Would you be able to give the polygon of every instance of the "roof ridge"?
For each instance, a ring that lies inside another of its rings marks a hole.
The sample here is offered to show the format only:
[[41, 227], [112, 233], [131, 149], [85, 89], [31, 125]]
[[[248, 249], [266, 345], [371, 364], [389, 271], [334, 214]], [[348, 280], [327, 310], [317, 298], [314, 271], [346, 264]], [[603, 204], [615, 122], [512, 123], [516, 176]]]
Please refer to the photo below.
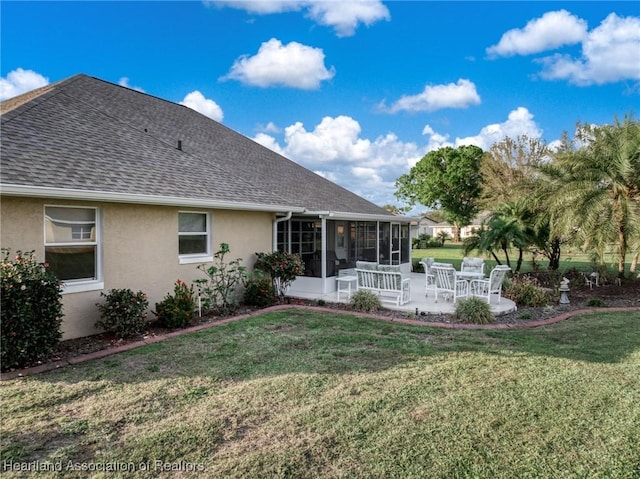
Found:
[[54, 95], [61, 93], [60, 86], [71, 83], [87, 76], [83, 74], [78, 74], [59, 81], [45, 85], [0, 102], [0, 114], [4, 120], [6, 115], [13, 112], [22, 107], [24, 107], [22, 110], [9, 117], [6, 121], [17, 116], [29, 110]]

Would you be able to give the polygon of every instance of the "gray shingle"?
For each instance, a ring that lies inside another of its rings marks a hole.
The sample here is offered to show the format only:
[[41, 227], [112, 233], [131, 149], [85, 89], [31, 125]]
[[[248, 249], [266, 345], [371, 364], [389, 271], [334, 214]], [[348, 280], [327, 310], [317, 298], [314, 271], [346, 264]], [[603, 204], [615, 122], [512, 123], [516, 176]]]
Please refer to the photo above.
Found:
[[[63, 187], [92, 191], [184, 198], [206, 201], [225, 201], [272, 205], [295, 206], [311, 210], [383, 215], [390, 214], [383, 209], [240, 134], [186, 107], [85, 75], [78, 75], [41, 89], [40, 95], [29, 94], [4, 102], [2, 106], [2, 144], [0, 176], [2, 183], [46, 187]], [[177, 148], [178, 140], [182, 141], [182, 151]]]

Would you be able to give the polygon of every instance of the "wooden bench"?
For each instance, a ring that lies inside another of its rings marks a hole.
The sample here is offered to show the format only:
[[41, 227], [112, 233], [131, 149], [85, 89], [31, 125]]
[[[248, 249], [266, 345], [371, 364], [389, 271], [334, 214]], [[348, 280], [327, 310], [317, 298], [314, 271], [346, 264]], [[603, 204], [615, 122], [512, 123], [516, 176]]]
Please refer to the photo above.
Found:
[[[378, 294], [381, 301], [394, 303], [398, 306], [403, 305], [411, 301], [410, 288], [410, 278], [402, 278], [402, 273], [398, 271], [389, 271], [377, 269], [364, 269], [356, 268], [356, 275], [358, 280], [357, 285], [358, 290], [368, 290]], [[383, 265], [378, 268], [385, 268]]]

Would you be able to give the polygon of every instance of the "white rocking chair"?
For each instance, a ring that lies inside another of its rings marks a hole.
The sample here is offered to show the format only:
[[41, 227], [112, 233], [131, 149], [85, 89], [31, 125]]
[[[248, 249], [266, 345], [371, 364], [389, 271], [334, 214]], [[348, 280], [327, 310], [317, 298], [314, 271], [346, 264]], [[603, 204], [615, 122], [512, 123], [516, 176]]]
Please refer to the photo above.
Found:
[[435, 263], [433, 264], [431, 269], [435, 277], [435, 302], [438, 303], [438, 295], [444, 295], [446, 298], [451, 297], [454, 303], [461, 297], [467, 297], [469, 292], [468, 290], [469, 284], [466, 280], [458, 279], [456, 277], [456, 271], [452, 265]]
[[499, 304], [501, 299], [502, 285], [507, 273], [511, 268], [505, 265], [497, 265], [491, 272], [489, 278], [485, 280], [473, 279], [470, 283], [471, 295], [483, 298], [490, 304], [491, 300], [491, 295], [497, 295], [497, 301]]

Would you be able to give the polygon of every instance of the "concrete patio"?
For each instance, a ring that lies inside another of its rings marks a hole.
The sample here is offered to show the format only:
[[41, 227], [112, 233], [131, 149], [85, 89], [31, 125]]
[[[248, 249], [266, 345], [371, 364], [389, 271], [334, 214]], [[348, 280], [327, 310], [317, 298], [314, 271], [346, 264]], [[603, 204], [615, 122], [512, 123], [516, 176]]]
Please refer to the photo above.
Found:
[[[450, 300], [440, 297], [436, 304], [434, 292], [429, 290], [428, 297], [425, 293], [425, 278], [424, 274], [418, 273], [411, 273], [410, 277], [411, 281], [411, 301], [405, 305], [399, 306], [389, 302], [382, 302], [383, 308], [415, 313], [417, 308], [418, 313], [433, 314], [453, 314], [455, 311], [455, 304]], [[298, 293], [293, 296], [300, 298], [314, 300], [323, 300], [327, 302], [332, 302], [347, 303], [348, 300], [346, 292], [341, 292], [339, 298], [335, 291], [327, 294], [310, 294]], [[497, 298], [493, 297], [490, 304], [492, 311], [496, 316], [512, 312], [516, 310], [516, 304], [512, 301], [503, 297], [498, 304]]]

